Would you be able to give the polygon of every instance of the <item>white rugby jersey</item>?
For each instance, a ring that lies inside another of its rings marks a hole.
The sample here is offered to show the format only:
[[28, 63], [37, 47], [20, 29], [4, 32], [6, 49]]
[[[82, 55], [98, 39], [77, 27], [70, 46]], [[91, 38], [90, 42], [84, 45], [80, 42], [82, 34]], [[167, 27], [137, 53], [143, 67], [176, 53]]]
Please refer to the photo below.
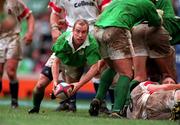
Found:
[[102, 8], [107, 5], [110, 1], [111, 0], [50, 0], [49, 4], [50, 5], [48, 6], [52, 8], [52, 12], [58, 14], [59, 16], [64, 9], [66, 13], [66, 20], [68, 24], [69, 28], [73, 27], [74, 24], [77, 19], [85, 19], [89, 22], [90, 26], [90, 30], [91, 32], [91, 28], [95, 22], [97, 17], [100, 13]]
[[6, 2], [4, 6], [4, 12], [7, 14], [13, 15], [15, 20], [17, 21], [17, 23], [16, 27], [9, 32], [5, 33], [7, 32], [0, 33], [0, 37], [3, 37], [9, 35], [7, 34], [18, 33], [20, 32], [20, 24], [21, 20], [27, 17], [28, 17], [31, 12], [31, 10], [21, 1], [23, 0], [6, 0]]

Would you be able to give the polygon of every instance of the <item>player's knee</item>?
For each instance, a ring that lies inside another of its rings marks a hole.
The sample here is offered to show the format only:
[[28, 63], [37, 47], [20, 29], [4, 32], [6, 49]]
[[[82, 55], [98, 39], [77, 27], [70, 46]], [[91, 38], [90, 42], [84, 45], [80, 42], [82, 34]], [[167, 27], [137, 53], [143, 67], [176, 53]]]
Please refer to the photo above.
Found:
[[7, 70], [7, 74], [10, 80], [12, 80], [16, 79], [16, 71], [14, 70]]
[[35, 88], [38, 90], [40, 90], [46, 87], [44, 86], [46, 85], [41, 84], [37, 84]]
[[53, 78], [52, 75], [51, 67], [44, 66], [46, 67], [43, 67], [41, 74], [42, 74], [48, 78], [48, 79], [52, 81]]
[[35, 92], [33, 93], [41, 92], [45, 90], [45, 86], [41, 85], [37, 84], [39, 85], [36, 85], [33, 91]]

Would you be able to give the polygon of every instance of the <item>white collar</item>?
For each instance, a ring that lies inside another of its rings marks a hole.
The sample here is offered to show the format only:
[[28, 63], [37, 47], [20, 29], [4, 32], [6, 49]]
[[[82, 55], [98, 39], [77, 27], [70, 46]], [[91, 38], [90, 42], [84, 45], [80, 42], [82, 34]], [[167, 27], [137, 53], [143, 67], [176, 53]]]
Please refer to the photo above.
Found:
[[88, 38], [88, 34], [85, 41], [76, 51], [73, 45], [73, 40], [72, 42], [73, 38], [73, 33], [72, 32], [65, 38], [68, 42], [68, 43], [72, 49], [73, 53], [74, 53], [79, 50], [85, 48], [90, 45], [89, 39]]

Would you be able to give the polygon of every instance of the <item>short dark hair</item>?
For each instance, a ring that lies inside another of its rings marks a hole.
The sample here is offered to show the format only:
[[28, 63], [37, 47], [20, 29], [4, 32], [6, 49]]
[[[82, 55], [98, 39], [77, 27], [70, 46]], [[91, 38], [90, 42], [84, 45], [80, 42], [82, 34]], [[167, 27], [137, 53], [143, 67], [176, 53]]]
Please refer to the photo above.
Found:
[[75, 23], [73, 27], [73, 31], [74, 30], [76, 25], [78, 24], [82, 26], [86, 25], [87, 27], [87, 32], [89, 32], [89, 24], [87, 20], [83, 19], [78, 19]]

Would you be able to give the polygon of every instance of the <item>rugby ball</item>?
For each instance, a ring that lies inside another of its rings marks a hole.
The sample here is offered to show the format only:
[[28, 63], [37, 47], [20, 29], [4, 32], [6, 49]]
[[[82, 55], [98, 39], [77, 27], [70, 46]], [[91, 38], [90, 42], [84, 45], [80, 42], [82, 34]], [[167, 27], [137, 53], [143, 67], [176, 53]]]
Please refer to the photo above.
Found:
[[64, 82], [60, 82], [56, 87], [54, 91], [54, 93], [55, 97], [61, 100], [62, 101], [63, 101], [69, 98], [71, 93], [73, 89], [73, 85], [67, 83], [63, 81]]

